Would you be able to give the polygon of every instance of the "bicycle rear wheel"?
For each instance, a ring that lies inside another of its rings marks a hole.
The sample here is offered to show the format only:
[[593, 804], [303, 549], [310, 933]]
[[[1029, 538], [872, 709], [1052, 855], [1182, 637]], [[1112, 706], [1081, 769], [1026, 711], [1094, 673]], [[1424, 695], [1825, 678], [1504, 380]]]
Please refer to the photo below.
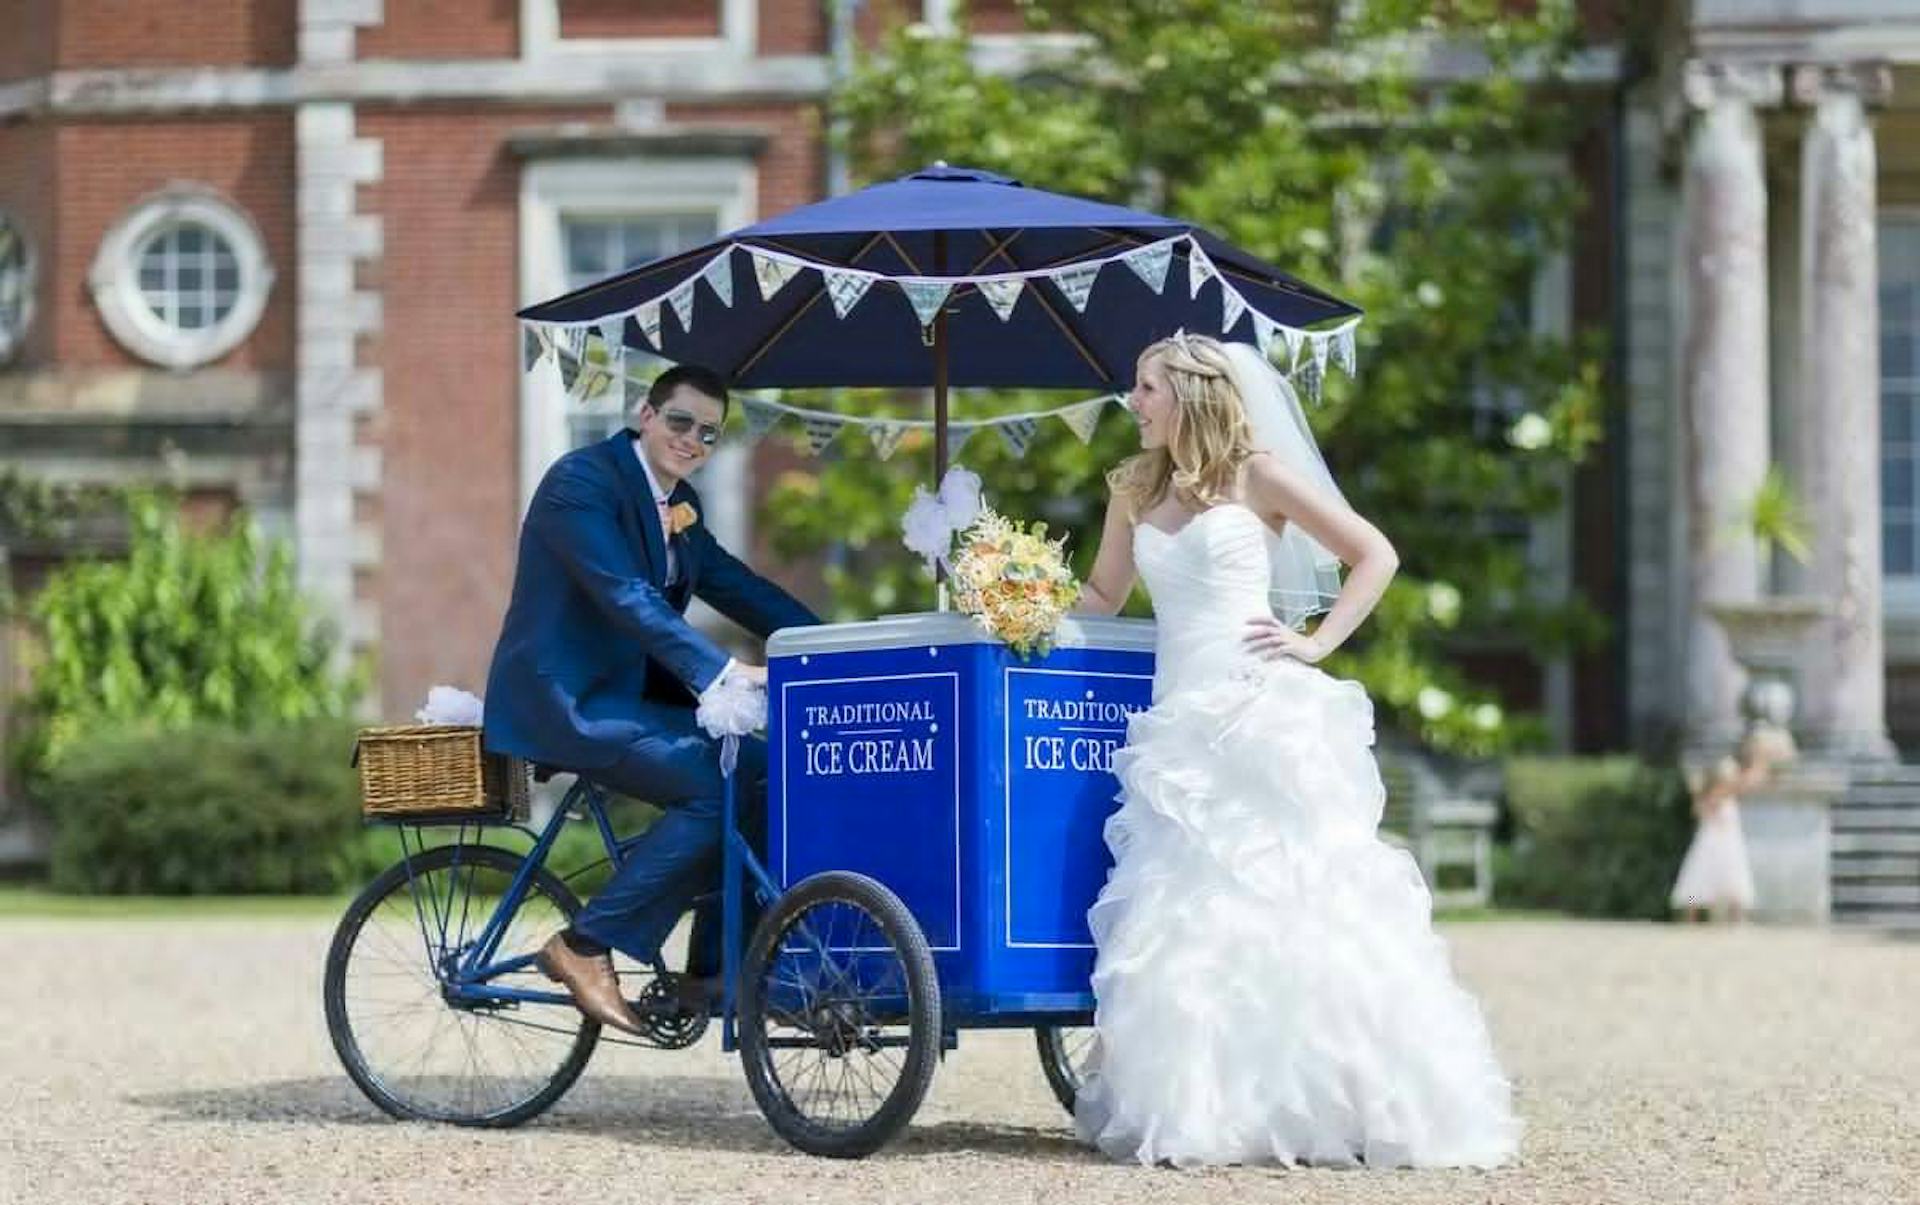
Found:
[[1037, 1051], [1044, 1075], [1057, 1100], [1070, 1115], [1074, 1113], [1080, 1088], [1084, 1084], [1087, 1067], [1097, 1032], [1091, 1027], [1045, 1025], [1035, 1028]]
[[[450, 967], [479, 937], [524, 861], [522, 855], [492, 846], [447, 844], [388, 868], [353, 901], [336, 930], [326, 962], [323, 996], [329, 1034], [349, 1076], [376, 1105], [397, 1118], [432, 1120], [467, 1126], [506, 1127], [520, 1124], [550, 1107], [582, 1074], [601, 1029], [571, 1007], [532, 1002], [463, 1000], [449, 988]], [[493, 962], [532, 954], [547, 936], [566, 925], [582, 905], [563, 882], [543, 867], [535, 871], [524, 899], [506, 928]], [[491, 981], [494, 986], [549, 991], [555, 988], [530, 964]]]

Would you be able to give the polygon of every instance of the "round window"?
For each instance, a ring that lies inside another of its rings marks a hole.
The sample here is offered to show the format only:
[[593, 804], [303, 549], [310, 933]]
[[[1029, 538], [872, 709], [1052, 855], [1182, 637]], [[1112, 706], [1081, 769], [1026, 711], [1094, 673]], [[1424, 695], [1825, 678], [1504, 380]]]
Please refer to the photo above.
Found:
[[188, 368], [212, 362], [238, 346], [256, 327], [274, 278], [260, 236], [248, 219], [225, 200], [204, 190], [176, 188], [140, 204], [106, 235], [91, 277], [94, 295], [110, 332], [135, 355], [167, 367]]
[[240, 276], [238, 259], [231, 245], [213, 228], [189, 219], [162, 228], [148, 238], [138, 254], [140, 297], [156, 320], [182, 331], [201, 331], [229, 318], [238, 300]]

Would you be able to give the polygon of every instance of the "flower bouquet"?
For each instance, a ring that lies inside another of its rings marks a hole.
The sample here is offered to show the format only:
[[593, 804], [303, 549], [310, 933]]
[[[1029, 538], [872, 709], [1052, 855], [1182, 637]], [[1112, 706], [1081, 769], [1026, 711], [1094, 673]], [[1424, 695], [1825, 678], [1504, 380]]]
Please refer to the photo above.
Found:
[[971, 525], [961, 533], [961, 547], [949, 562], [956, 606], [1024, 658], [1048, 653], [1060, 622], [1079, 596], [1080, 586], [1067, 566], [1064, 549], [1065, 539], [1046, 540], [1046, 523], [1021, 525], [984, 506]]

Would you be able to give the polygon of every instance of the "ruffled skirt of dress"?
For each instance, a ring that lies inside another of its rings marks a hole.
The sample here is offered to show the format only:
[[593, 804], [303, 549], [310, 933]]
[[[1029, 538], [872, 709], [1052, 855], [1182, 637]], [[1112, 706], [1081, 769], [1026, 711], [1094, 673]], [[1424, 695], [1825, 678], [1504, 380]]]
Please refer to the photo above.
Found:
[[1670, 902], [1674, 908], [1753, 907], [1755, 900], [1755, 887], [1736, 803], [1728, 802], [1700, 823], [1686, 853], [1670, 895]]
[[1431, 928], [1431, 898], [1411, 857], [1376, 836], [1384, 791], [1373, 756], [1372, 706], [1361, 688], [1296, 662], [1277, 662], [1200, 688], [1172, 691], [1131, 721], [1128, 745], [1115, 756], [1122, 805], [1105, 827], [1116, 865], [1089, 916], [1099, 953], [1093, 979], [1098, 1040], [1075, 1116], [1081, 1137], [1116, 1158], [1180, 1165], [1295, 1162], [1381, 1166], [1493, 1166], [1513, 1157], [1520, 1128], [1478, 1004], [1454, 979], [1444, 944]]

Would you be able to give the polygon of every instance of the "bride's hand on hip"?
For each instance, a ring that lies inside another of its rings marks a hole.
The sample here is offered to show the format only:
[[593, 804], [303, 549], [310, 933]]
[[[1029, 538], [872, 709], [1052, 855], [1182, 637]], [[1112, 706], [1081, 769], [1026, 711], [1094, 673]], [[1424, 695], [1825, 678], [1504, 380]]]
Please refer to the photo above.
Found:
[[1315, 664], [1325, 657], [1328, 651], [1317, 638], [1292, 629], [1274, 617], [1262, 617], [1249, 620], [1245, 642], [1250, 650], [1270, 661], [1290, 658], [1308, 664]]

